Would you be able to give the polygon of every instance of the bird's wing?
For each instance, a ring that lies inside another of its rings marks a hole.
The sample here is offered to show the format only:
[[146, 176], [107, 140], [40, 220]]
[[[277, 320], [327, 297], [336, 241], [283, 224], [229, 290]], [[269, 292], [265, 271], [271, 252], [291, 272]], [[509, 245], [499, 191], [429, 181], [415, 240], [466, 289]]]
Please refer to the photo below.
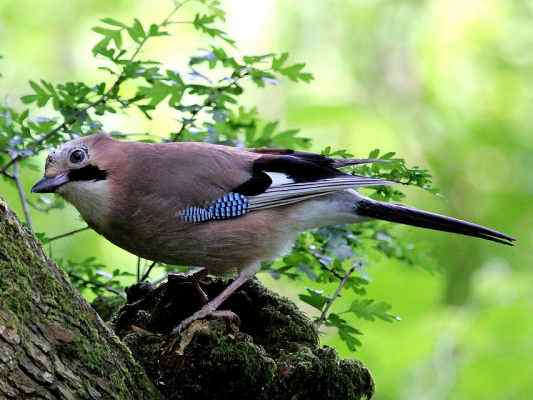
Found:
[[378, 159], [360, 159], [348, 158], [340, 159], [332, 158], [314, 153], [297, 151], [290, 149], [257, 148], [259, 149], [251, 149], [250, 151], [260, 154], [281, 155], [288, 155], [324, 166], [331, 166], [335, 168], [340, 168], [353, 165], [384, 162], [386, 160]]
[[[283, 206], [303, 201], [315, 197], [326, 195], [336, 191], [352, 188], [391, 184], [385, 180], [348, 174], [336, 169], [340, 167], [365, 162], [372, 162], [376, 160], [337, 160], [311, 153], [295, 152], [284, 150], [267, 149], [241, 153], [254, 155], [249, 165], [248, 178], [239, 185], [227, 189], [224, 194], [205, 206], [193, 206], [180, 210], [178, 214], [179, 218], [188, 222], [202, 222], [211, 220], [235, 218], [254, 211]], [[239, 153], [235, 153], [235, 157], [243, 157]], [[231, 170], [222, 172], [231, 174]]]

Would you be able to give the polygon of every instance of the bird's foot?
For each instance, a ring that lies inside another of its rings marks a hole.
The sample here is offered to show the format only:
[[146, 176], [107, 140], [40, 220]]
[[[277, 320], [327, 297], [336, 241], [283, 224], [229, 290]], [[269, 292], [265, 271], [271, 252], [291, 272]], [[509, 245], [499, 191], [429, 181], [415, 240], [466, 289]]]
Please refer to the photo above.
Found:
[[221, 318], [239, 323], [240, 323], [239, 317], [233, 312], [229, 310], [216, 310], [211, 307], [208, 303], [203, 307], [192, 315], [182, 321], [172, 330], [171, 335], [178, 335], [186, 329], [189, 325], [195, 321], [208, 318], [208, 317], [217, 318]]
[[221, 318], [227, 320], [232, 321], [239, 325], [240, 325], [240, 319], [237, 314], [229, 310], [217, 310], [212, 308], [209, 303], [189, 317], [180, 322], [171, 332], [169, 336], [171, 337], [170, 344], [167, 349], [167, 353], [171, 352], [175, 346], [182, 332], [194, 322], [200, 320], [210, 318]]

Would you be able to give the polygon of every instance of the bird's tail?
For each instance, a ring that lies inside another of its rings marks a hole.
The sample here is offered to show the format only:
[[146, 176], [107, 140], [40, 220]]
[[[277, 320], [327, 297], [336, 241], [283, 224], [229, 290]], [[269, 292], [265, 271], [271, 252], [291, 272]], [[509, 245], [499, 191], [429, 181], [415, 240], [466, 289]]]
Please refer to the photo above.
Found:
[[363, 216], [413, 226], [476, 237], [513, 246], [514, 238], [489, 228], [469, 222], [454, 218], [412, 208], [403, 205], [376, 201], [367, 198], [363, 198], [357, 203], [356, 210], [357, 214]]

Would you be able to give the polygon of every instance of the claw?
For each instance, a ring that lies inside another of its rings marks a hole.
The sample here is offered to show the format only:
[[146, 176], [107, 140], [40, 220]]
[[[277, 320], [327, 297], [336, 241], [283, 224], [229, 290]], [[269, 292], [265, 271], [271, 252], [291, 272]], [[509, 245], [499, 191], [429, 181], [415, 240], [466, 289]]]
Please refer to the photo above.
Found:
[[171, 332], [170, 335], [178, 335], [193, 322], [197, 320], [203, 319], [205, 318], [215, 311], [209, 307], [209, 304], [206, 305], [189, 317], [180, 322]]
[[208, 317], [221, 318], [231, 320], [240, 324], [240, 318], [236, 314], [229, 310], [214, 310], [209, 307], [204, 307], [189, 317], [182, 321], [171, 331], [170, 335], [179, 335], [184, 330], [193, 322], [197, 320], [204, 319]]
[[221, 318], [232, 321], [238, 325], [240, 325], [240, 319], [237, 314], [229, 310], [214, 310], [207, 305], [192, 315], [181, 322], [173, 329], [169, 335], [171, 338], [169, 346], [167, 348], [166, 353], [170, 353], [175, 347], [182, 332], [188, 327], [195, 321], [208, 318]]

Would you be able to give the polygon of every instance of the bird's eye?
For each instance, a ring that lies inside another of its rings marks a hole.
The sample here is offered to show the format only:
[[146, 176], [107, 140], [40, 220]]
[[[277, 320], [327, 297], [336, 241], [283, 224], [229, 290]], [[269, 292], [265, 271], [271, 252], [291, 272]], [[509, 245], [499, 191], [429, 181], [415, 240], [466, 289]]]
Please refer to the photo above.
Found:
[[85, 159], [85, 153], [81, 150], [78, 149], [78, 150], [73, 151], [70, 155], [70, 162], [74, 164], [77, 164], [81, 162]]

